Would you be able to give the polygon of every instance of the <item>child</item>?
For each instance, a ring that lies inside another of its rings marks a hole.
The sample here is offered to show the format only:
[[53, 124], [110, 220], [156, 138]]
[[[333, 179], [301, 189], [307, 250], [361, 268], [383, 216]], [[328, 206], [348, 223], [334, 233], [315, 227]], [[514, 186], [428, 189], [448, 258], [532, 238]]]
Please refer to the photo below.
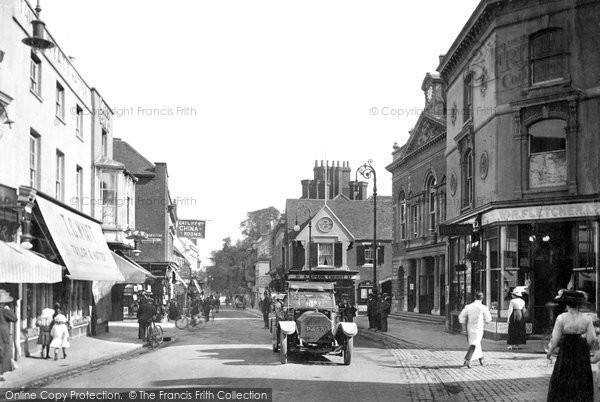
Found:
[[[41, 356], [42, 358], [49, 359], [49, 354], [50, 344], [52, 339], [51, 334], [51, 328], [53, 320], [54, 310], [49, 308], [44, 308], [40, 316], [36, 321], [36, 326], [38, 326], [40, 330], [37, 342], [37, 344], [42, 345]], [[46, 351], [46, 356], [44, 357], [44, 351]]]
[[66, 352], [66, 348], [70, 347], [69, 340], [68, 342], [69, 334], [67, 324], [67, 318], [62, 314], [58, 314], [54, 319], [54, 324], [51, 331], [52, 340], [49, 346], [54, 348], [54, 360], [58, 360], [58, 349], [62, 348], [63, 353], [63, 357], [65, 360], [67, 356]]

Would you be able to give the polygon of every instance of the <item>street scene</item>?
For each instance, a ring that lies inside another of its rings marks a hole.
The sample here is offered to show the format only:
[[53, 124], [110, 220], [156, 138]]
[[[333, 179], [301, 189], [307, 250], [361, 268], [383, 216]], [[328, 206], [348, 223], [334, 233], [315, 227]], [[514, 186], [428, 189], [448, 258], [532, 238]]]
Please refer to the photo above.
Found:
[[58, 400], [475, 401], [600, 401], [600, 287], [598, 281], [600, 262], [600, 35], [600, 0], [480, 0], [403, 2], [230, 0], [222, 2], [119, 0], [0, 0], [0, 400]]

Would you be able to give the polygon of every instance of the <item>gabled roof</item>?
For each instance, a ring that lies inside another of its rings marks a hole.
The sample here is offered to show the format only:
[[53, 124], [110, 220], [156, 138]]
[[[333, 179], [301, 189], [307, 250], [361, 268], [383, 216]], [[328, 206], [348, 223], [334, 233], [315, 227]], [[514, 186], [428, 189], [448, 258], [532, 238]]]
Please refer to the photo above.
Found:
[[424, 112], [419, 117], [414, 127], [410, 132], [409, 138], [407, 141], [405, 155], [408, 155], [436, 137], [446, 131], [446, 120], [429, 113]]
[[[345, 198], [337, 197], [335, 199], [327, 201], [327, 205], [348, 230], [352, 233], [357, 240], [371, 239], [373, 235], [373, 199], [361, 201], [355, 200], [349, 200]], [[297, 206], [302, 205], [309, 207], [313, 217], [325, 204], [325, 200], [303, 199], [286, 199], [287, 230], [293, 234], [294, 230], [296, 215], [297, 210], [298, 223], [302, 227], [306, 226], [309, 216], [308, 212], [305, 208]], [[381, 240], [392, 240], [392, 222], [393, 218], [392, 205], [392, 197], [386, 196], [378, 196], [377, 203], [377, 237]]]
[[113, 157], [118, 161], [123, 163], [126, 167], [126, 168], [136, 176], [147, 176], [151, 177], [155, 176], [155, 165], [149, 161], [133, 147], [125, 141], [118, 138], [113, 138]]

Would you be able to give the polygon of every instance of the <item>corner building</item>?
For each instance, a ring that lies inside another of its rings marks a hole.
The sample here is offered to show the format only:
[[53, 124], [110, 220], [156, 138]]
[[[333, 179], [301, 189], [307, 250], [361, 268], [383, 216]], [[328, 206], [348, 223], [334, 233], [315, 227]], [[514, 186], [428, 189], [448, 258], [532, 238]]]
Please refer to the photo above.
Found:
[[483, 291], [495, 321], [486, 326], [486, 336], [503, 337], [507, 332], [507, 295], [514, 286], [529, 286], [528, 308], [531, 313], [528, 331], [540, 332], [550, 325], [547, 304], [561, 288], [571, 287], [588, 292], [592, 313], [598, 309], [598, 234], [600, 205], [598, 201], [600, 178], [597, 172], [600, 144], [598, 111], [600, 106], [600, 87], [598, 81], [600, 61], [600, 40], [596, 23], [600, 18], [600, 2], [587, 0], [564, 0], [560, 1], [481, 1], [437, 68], [446, 87], [447, 113], [446, 159], [448, 180], [447, 218], [449, 291], [446, 297], [448, 325], [458, 329], [457, 314], [463, 305], [471, 301], [474, 292]]

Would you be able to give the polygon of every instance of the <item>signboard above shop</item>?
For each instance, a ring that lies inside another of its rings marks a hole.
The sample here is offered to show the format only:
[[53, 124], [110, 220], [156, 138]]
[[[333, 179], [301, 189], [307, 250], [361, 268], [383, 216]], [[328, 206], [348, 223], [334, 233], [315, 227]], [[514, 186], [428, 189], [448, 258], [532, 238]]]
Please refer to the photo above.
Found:
[[205, 225], [206, 221], [202, 220], [178, 220], [177, 225], [177, 236], [195, 239], [205, 239]]

